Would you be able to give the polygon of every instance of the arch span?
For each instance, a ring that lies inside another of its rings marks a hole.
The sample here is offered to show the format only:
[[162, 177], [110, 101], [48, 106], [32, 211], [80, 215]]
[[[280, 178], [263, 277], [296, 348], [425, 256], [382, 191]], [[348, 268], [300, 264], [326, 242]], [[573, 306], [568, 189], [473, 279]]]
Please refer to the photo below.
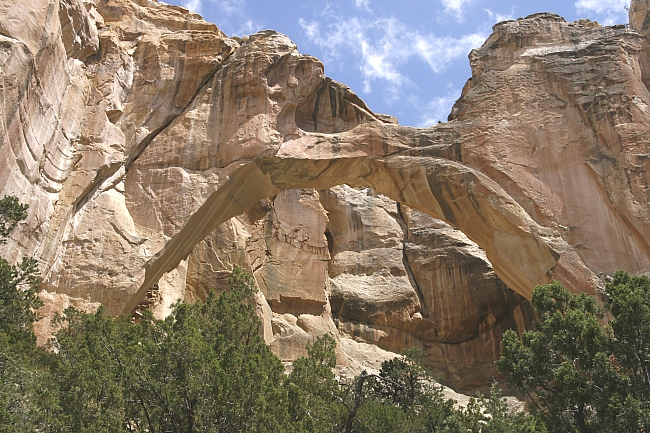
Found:
[[312, 135], [309, 141], [306, 137], [284, 144], [274, 156], [261, 157], [242, 166], [233, 173], [225, 184], [212, 194], [187, 223], [146, 266], [144, 282], [123, 310], [125, 314], [133, 311], [144, 297], [148, 289], [154, 285], [163, 274], [172, 270], [189, 255], [193, 248], [219, 225], [239, 214], [258, 201], [288, 189], [305, 188], [327, 189], [340, 184], [347, 184], [354, 187], [368, 187], [396, 201], [422, 211], [459, 229], [486, 251], [497, 275], [511, 288], [526, 298], [530, 298], [534, 286], [557, 278], [571, 286], [572, 275], [589, 272], [564, 241], [549, 230], [536, 224], [517, 203], [494, 182], [479, 172], [454, 161], [442, 158], [402, 155], [397, 150], [392, 157], [374, 158], [357, 147], [356, 156], [340, 150], [346, 145], [337, 139], [334, 143], [324, 135]]

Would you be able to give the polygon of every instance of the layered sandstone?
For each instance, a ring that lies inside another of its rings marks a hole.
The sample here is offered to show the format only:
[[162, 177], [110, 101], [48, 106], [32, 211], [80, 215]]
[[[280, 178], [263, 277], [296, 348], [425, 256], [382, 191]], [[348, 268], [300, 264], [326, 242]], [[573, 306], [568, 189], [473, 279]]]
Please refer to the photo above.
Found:
[[[389, 116], [376, 114], [348, 88], [327, 78], [318, 59], [300, 54], [289, 38], [270, 30], [233, 40], [194, 13], [151, 0], [38, 0], [0, 4], [0, 53], [3, 99], [0, 128], [0, 190], [29, 204], [29, 218], [0, 252], [14, 261], [24, 254], [40, 258], [47, 315], [70, 304], [89, 309], [101, 303], [114, 315], [150, 308], [163, 317], [177, 299], [203, 299], [211, 289], [223, 290], [234, 265], [252, 272], [260, 289], [257, 302], [268, 344], [286, 362], [304, 354], [304, 343], [325, 332], [336, 336], [338, 364], [352, 371], [411, 345], [426, 349], [429, 362], [462, 388], [479, 388], [490, 382], [501, 333], [508, 328], [524, 330], [533, 319], [527, 299], [535, 285], [557, 279], [576, 292], [596, 293], [602, 284], [597, 275], [622, 268], [635, 273], [650, 272], [649, 122], [647, 1], [635, 0], [630, 9], [631, 26], [602, 27], [586, 20], [570, 23], [550, 13], [497, 24], [486, 44], [471, 53], [472, 75], [447, 122], [425, 130], [400, 126]], [[38, 329], [44, 339], [49, 330], [45, 321]]]

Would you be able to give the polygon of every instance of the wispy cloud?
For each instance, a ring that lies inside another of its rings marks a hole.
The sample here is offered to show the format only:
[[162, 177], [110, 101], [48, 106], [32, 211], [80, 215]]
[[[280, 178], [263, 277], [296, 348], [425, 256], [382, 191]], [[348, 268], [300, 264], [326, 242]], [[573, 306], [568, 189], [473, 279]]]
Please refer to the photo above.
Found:
[[439, 37], [431, 33], [423, 34], [409, 28], [396, 18], [380, 18], [372, 20], [365, 20], [356, 18], [334, 20], [326, 24], [300, 19], [300, 25], [309, 40], [323, 49], [331, 60], [341, 60], [350, 56], [361, 72], [364, 84], [363, 93], [371, 93], [375, 82], [380, 82], [386, 86], [388, 100], [400, 97], [400, 91], [405, 87], [417, 87], [405, 72], [408, 62], [414, 59], [426, 62], [433, 72], [440, 73], [447, 69], [453, 61], [465, 56], [473, 48], [482, 44], [486, 35], [477, 33], [463, 36], [459, 38]]
[[514, 7], [509, 14], [505, 14], [491, 11], [490, 9], [485, 9], [485, 11], [488, 15], [490, 19], [493, 23], [497, 23], [514, 19]]
[[238, 14], [242, 13], [244, 8], [245, 2], [244, 0], [211, 0], [212, 4], [216, 4], [220, 11], [228, 15]]
[[221, 17], [227, 18], [217, 23], [220, 29], [227, 34], [240, 36], [257, 32], [263, 28], [263, 24], [249, 17], [246, 12], [246, 0], [182, 0], [178, 3], [193, 12], [202, 13], [205, 5], [209, 9], [218, 10]]
[[455, 101], [460, 97], [461, 91], [458, 89], [450, 87], [448, 93], [443, 96], [436, 96], [428, 101], [422, 101], [419, 97], [412, 95], [409, 98], [409, 102], [420, 114], [416, 126], [421, 127], [428, 127], [438, 123], [447, 121], [447, 118]]
[[431, 70], [437, 73], [441, 73], [448, 67], [451, 62], [468, 54], [471, 49], [480, 46], [486, 39], [485, 35], [475, 33], [462, 36], [458, 39], [450, 37], [441, 38], [430, 35], [416, 36], [415, 43], [416, 54], [428, 63]]
[[188, 0], [181, 4], [184, 7], [191, 11], [198, 13], [202, 13], [202, 4], [201, 0]]
[[371, 82], [375, 80], [383, 80], [396, 87], [409, 83], [408, 78], [400, 72], [398, 66], [404, 62], [406, 52], [401, 47], [406, 44], [407, 35], [402, 32], [404, 26], [397, 20], [383, 18], [372, 21], [368, 21], [357, 18], [337, 20], [324, 26], [319, 22], [300, 19], [299, 22], [308, 39], [325, 51], [326, 55], [334, 61], [349, 56], [356, 60], [356, 65], [361, 71], [364, 81], [364, 92], [369, 94], [372, 90]]
[[188, 9], [201, 14], [204, 9], [208, 9], [212, 12], [218, 11], [218, 16], [216, 22], [220, 29], [230, 36], [241, 36], [254, 33], [264, 28], [264, 24], [250, 17], [246, 9], [246, 0], [182, 0], [178, 2]]
[[576, 0], [575, 5], [576, 11], [580, 14], [586, 14], [586, 17], [594, 18], [606, 25], [610, 25], [627, 22], [627, 12], [625, 8], [630, 4], [630, 0]]
[[455, 17], [457, 21], [462, 21], [464, 17], [464, 9], [476, 0], [441, 0], [442, 4], [445, 8], [445, 12]]
[[244, 17], [244, 21], [241, 21], [241, 25], [238, 30], [234, 30], [233, 34], [238, 35], [246, 35], [255, 33], [263, 29], [263, 24], [252, 19]]
[[370, 11], [370, 0], [354, 0], [355, 4], [358, 9], [363, 9], [367, 11]]

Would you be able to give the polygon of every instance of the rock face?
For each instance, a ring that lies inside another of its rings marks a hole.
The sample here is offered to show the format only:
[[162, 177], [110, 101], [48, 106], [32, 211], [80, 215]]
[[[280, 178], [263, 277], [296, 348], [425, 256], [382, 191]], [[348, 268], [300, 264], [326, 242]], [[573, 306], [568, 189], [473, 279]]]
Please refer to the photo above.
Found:
[[[557, 15], [541, 14], [498, 24], [484, 45], [470, 54], [472, 74], [447, 123], [426, 129], [402, 127], [390, 116], [375, 114], [350, 89], [324, 76], [322, 63], [300, 53], [288, 37], [269, 30], [235, 40], [187, 10], [150, 0], [36, 0], [0, 3], [0, 56], [3, 103], [0, 107], [0, 191], [29, 204], [29, 217], [0, 252], [11, 260], [30, 254], [40, 259], [47, 316], [69, 305], [92, 309], [101, 302], [112, 315], [149, 308], [162, 317], [177, 299], [203, 299], [211, 289], [223, 290], [234, 265], [251, 270], [260, 289], [258, 303], [265, 339], [282, 359], [290, 361], [304, 354], [304, 343], [325, 332], [336, 336], [340, 368], [354, 370], [413, 344], [426, 350], [429, 362], [461, 389], [482, 388], [491, 382], [501, 334], [507, 328], [525, 330], [533, 319], [527, 299], [535, 285], [557, 279], [576, 292], [596, 293], [602, 284], [597, 275], [622, 268], [634, 273], [650, 272], [650, 121], [648, 116], [650, 64], [648, 2], [632, 1], [629, 26], [602, 27], [586, 20], [568, 23]], [[38, 327], [42, 342], [49, 333], [47, 321]]]
[[629, 17], [630, 27], [646, 37], [650, 31], [650, 2], [647, 0], [636, 0], [631, 2], [629, 13]]

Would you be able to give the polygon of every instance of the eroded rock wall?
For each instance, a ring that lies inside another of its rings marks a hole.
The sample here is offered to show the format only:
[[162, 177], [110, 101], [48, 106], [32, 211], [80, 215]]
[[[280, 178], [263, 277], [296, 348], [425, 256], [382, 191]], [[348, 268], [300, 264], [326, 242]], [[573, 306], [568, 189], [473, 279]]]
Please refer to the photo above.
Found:
[[[235, 40], [187, 10], [150, 0], [34, 0], [0, 4], [0, 56], [3, 103], [0, 107], [0, 191], [29, 204], [29, 217], [0, 252], [11, 260], [30, 254], [40, 259], [47, 316], [71, 304], [91, 310], [101, 303], [114, 315], [149, 307], [162, 318], [177, 299], [200, 300], [212, 289], [223, 290], [234, 265], [252, 271], [261, 292], [256, 297], [265, 339], [282, 359], [289, 362], [304, 354], [304, 343], [325, 332], [336, 336], [338, 365], [352, 373], [413, 345], [426, 349], [429, 364], [444, 372], [449, 382], [468, 390], [489, 385], [502, 331], [509, 328], [521, 331], [530, 326], [533, 315], [526, 300], [535, 285], [558, 279], [575, 292], [596, 293], [602, 285], [597, 275], [622, 268], [635, 273], [650, 272], [649, 91], [648, 2], [633, 0], [630, 11], [631, 26], [604, 27], [584, 20], [569, 24], [555, 14], [541, 14], [498, 24], [484, 45], [470, 54], [472, 74], [447, 123], [426, 129], [402, 127], [390, 116], [376, 114], [347, 87], [326, 77], [318, 59], [300, 54], [290, 38], [269, 30]], [[47, 319], [37, 329], [43, 342], [50, 331]]]
[[610, 273], [622, 268], [635, 273], [650, 271], [649, 220], [647, 205], [650, 198], [648, 187], [648, 90], [644, 83], [642, 54], [647, 45], [647, 40], [625, 26], [603, 27], [588, 21], [567, 23], [557, 15], [541, 14], [529, 19], [497, 24], [493, 33], [483, 46], [470, 54], [473, 75], [453, 110], [451, 118], [472, 123], [474, 137], [463, 142], [461, 157], [464, 163], [477, 168], [494, 179], [540, 224], [557, 228], [590, 269]]

